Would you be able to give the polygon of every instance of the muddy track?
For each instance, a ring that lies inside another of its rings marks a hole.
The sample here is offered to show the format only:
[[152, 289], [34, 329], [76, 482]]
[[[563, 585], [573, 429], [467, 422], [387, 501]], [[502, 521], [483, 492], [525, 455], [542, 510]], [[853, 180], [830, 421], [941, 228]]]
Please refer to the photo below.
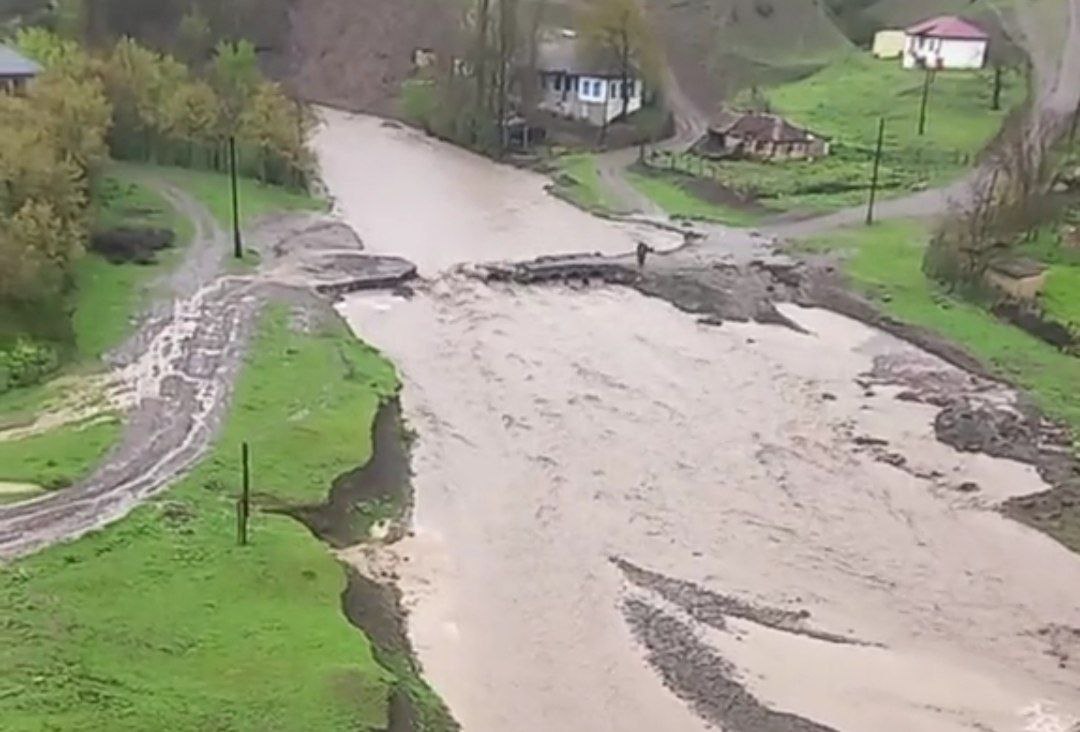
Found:
[[113, 368], [106, 378], [116, 406], [127, 413], [121, 441], [92, 474], [69, 488], [29, 502], [0, 508], [0, 559], [11, 559], [60, 541], [71, 540], [118, 519], [186, 472], [202, 457], [221, 424], [260, 306], [269, 299], [292, 299], [312, 289], [344, 290], [397, 283], [414, 275], [416, 269], [402, 259], [361, 256], [359, 239], [348, 228], [315, 216], [302, 215], [269, 220], [248, 232], [246, 241], [264, 257], [259, 270], [241, 275], [223, 273], [228, 240], [207, 209], [177, 188], [157, 184], [171, 203], [194, 223], [195, 235], [179, 267], [161, 285], [168, 297], [150, 308], [134, 336], [112, 356]]

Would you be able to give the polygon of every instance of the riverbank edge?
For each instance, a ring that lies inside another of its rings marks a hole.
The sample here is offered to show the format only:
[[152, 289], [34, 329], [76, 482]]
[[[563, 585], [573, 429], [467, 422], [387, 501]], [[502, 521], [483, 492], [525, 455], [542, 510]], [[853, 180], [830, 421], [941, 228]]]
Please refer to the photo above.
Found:
[[[404, 420], [399, 395], [381, 400], [372, 424], [372, 453], [367, 463], [335, 478], [324, 503], [271, 507], [270, 512], [288, 515], [305, 526], [315, 538], [334, 550], [370, 546], [375, 550], [395, 543], [405, 535], [413, 511], [414, 495], [411, 480], [411, 434]], [[401, 592], [393, 581], [385, 581], [367, 576], [355, 566], [339, 558], [346, 580], [346, 586], [341, 595], [341, 609], [348, 621], [371, 641], [374, 657], [397, 681], [390, 698], [388, 732], [455, 732], [460, 729], [448, 708], [422, 678], [422, 669], [409, 639]]]

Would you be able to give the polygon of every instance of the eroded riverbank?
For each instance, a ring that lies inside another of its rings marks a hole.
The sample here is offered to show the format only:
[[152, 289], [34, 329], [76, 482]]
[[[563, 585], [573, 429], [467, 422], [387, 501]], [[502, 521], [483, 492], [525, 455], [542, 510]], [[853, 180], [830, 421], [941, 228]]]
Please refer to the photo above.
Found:
[[[327, 181], [343, 213], [375, 251], [409, 253], [429, 279], [409, 297], [353, 296], [340, 307], [359, 336], [384, 350], [402, 370], [405, 415], [419, 436], [414, 455], [415, 533], [378, 558], [385, 572], [400, 577], [410, 633], [426, 675], [467, 730], [695, 730], [718, 724], [756, 732], [799, 720], [808, 729], [864, 730], [1069, 729], [1080, 693], [1075, 674], [1053, 649], [1067, 634], [1046, 628], [1077, 627], [1080, 561], [1051, 540], [1001, 516], [1000, 502], [1047, 487], [1033, 466], [952, 449], [935, 435], [936, 406], [900, 397], [909, 387], [879, 377], [882, 363], [943, 382], [970, 383], [964, 371], [891, 336], [834, 313], [782, 304], [774, 309], [789, 328], [751, 322], [710, 325], [662, 300], [624, 289], [558, 285], [528, 289], [444, 271], [452, 263], [579, 251], [630, 252], [635, 234], [545, 199], [537, 181], [520, 172], [469, 161], [468, 176], [489, 176], [475, 194], [445, 188], [465, 153], [367, 119], [333, 118], [319, 148], [333, 159]], [[732, 602], [718, 604], [719, 629], [651, 587], [630, 581], [612, 558]], [[791, 632], [730, 611], [748, 605], [803, 619], [814, 633]], [[992, 383], [978, 394], [1010, 408], [1016, 394]], [[734, 259], [715, 249], [699, 266], [723, 268]], [[408, 220], [408, 212], [432, 199], [424, 220]]]

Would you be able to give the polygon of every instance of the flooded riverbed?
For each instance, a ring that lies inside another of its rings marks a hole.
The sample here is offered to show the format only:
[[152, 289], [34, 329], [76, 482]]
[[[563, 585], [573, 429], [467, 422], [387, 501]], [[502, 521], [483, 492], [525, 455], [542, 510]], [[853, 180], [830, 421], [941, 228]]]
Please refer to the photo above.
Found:
[[781, 730], [1065, 730], [1080, 710], [1077, 666], [1053, 653], [1047, 629], [1080, 627], [1080, 560], [1047, 538], [992, 512], [997, 501], [1041, 488], [1032, 467], [951, 450], [933, 437], [934, 407], [896, 399], [899, 388], [859, 381], [880, 359], [961, 379], [956, 370], [884, 334], [828, 312], [788, 308], [785, 313], [808, 331], [750, 324], [703, 325], [663, 302], [620, 289], [490, 287], [442, 270], [454, 263], [579, 250], [626, 251], [636, 235], [547, 198], [537, 176], [500, 167], [409, 132], [334, 113], [318, 142], [329, 186], [342, 212], [372, 250], [412, 257], [430, 279], [411, 299], [358, 295], [341, 306], [356, 334], [387, 352], [402, 373], [405, 415], [419, 435], [414, 454], [415, 535], [393, 547], [414, 643], [426, 674], [468, 732], [703, 730], [720, 726], [742, 732]]

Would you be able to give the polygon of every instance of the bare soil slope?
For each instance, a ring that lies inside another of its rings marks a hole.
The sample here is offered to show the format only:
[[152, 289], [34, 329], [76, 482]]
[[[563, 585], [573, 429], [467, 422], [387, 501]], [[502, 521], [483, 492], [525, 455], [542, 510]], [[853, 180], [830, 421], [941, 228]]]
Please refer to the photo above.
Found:
[[396, 100], [402, 83], [412, 69], [412, 54], [416, 48], [432, 48], [444, 55], [450, 53], [458, 30], [459, 4], [456, 0], [295, 0], [291, 12], [290, 56], [292, 85], [309, 100], [333, 106], [391, 115], [397, 113]]

